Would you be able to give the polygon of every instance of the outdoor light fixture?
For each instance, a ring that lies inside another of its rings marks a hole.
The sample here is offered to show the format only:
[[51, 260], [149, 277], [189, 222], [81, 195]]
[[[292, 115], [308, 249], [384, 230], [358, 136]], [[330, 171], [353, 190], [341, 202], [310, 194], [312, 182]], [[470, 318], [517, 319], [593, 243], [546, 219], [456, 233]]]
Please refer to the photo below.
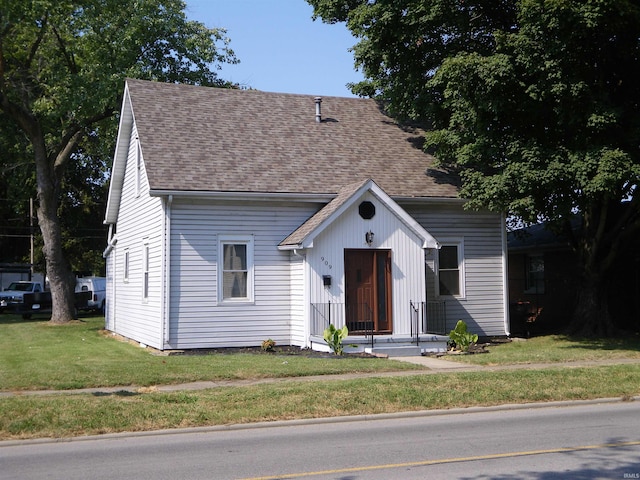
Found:
[[369, 231], [365, 233], [365, 241], [369, 247], [370, 246], [371, 246], [373, 242], [374, 238], [374, 234], [370, 229]]

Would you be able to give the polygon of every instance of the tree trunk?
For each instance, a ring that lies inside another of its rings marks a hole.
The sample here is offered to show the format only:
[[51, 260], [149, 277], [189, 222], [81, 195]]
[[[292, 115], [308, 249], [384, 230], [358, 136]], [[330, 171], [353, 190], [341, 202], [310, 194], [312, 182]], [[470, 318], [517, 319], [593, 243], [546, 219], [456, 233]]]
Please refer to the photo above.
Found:
[[614, 335], [616, 330], [609, 312], [608, 303], [608, 293], [606, 287], [606, 283], [602, 276], [596, 274], [584, 275], [578, 293], [577, 300], [569, 330], [570, 334], [591, 338], [600, 337], [608, 337]]
[[66, 323], [76, 318], [74, 295], [74, 277], [66, 260], [63, 253], [61, 228], [57, 212], [58, 208], [59, 181], [46, 154], [43, 140], [39, 145], [34, 145], [35, 153], [38, 204], [37, 213], [40, 228], [42, 233], [44, 245], [43, 249], [46, 265], [46, 269], [52, 300], [52, 309], [51, 322], [55, 324]]

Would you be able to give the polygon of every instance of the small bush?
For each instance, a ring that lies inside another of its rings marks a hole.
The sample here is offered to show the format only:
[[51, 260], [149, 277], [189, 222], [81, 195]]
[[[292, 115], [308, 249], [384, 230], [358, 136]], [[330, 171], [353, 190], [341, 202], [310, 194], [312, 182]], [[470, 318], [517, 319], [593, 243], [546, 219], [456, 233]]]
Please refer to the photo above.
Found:
[[467, 326], [465, 322], [460, 319], [457, 323], [455, 328], [449, 334], [450, 340], [455, 344], [456, 348], [464, 352], [468, 351], [470, 346], [478, 341], [478, 335], [472, 333], [468, 331]]
[[338, 329], [331, 323], [328, 328], [324, 330], [323, 335], [324, 339], [332, 350], [336, 355], [342, 355], [344, 348], [342, 342], [347, 337], [348, 333], [348, 329], [346, 325], [341, 328], [342, 329]]

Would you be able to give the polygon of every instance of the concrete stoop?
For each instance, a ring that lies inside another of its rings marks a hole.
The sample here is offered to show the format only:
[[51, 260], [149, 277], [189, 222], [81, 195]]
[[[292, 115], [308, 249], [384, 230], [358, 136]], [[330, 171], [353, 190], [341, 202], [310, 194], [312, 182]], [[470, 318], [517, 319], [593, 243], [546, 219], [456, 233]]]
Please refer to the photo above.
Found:
[[370, 353], [377, 355], [385, 355], [391, 357], [397, 357], [418, 356], [422, 354], [421, 346], [411, 345], [384, 345], [382, 346], [374, 346], [373, 350], [369, 347], [370, 348], [365, 348], [365, 352]]
[[[442, 335], [429, 334], [427, 335], [422, 335], [417, 343], [415, 339], [394, 337], [376, 336], [372, 345], [370, 337], [348, 336], [343, 342], [345, 353], [364, 352], [376, 355], [392, 357], [410, 357], [419, 356], [425, 353], [446, 353], [447, 349], [448, 336]], [[321, 338], [312, 338], [312, 347], [314, 350], [329, 351], [328, 345]]]

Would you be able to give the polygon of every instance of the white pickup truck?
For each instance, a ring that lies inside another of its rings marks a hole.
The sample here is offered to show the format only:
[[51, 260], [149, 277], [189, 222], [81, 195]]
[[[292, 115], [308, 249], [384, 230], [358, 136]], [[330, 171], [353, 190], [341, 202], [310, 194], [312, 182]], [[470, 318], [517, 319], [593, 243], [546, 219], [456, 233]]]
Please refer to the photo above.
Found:
[[43, 292], [44, 290], [40, 282], [26, 281], [19, 281], [17, 282], [12, 282], [4, 291], [0, 292], [0, 309], [3, 309], [20, 304], [24, 303], [24, 294]]

